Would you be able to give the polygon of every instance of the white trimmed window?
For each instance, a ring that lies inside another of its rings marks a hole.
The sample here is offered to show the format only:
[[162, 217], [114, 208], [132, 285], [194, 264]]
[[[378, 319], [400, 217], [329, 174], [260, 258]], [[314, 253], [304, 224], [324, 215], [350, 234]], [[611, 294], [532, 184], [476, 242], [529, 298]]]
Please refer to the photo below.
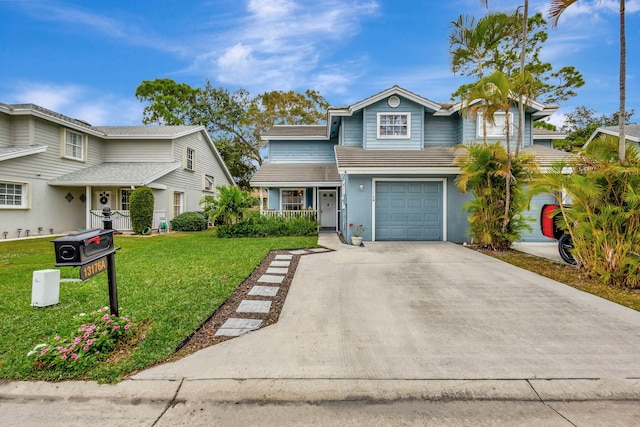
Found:
[[377, 138], [382, 139], [406, 139], [410, 138], [410, 133], [411, 113], [377, 113]]
[[27, 185], [23, 183], [18, 183], [0, 182], [0, 208], [27, 208]]
[[185, 148], [184, 157], [184, 168], [188, 170], [195, 171], [196, 155], [195, 150], [191, 148], [187, 147]]
[[281, 192], [281, 210], [288, 211], [297, 211], [305, 209], [305, 203], [306, 199], [305, 195], [305, 189], [282, 189]]
[[[487, 138], [504, 138], [506, 135], [507, 126], [506, 125], [506, 114], [503, 112], [497, 112], [493, 115], [495, 123], [493, 125], [487, 121], [486, 125], [487, 133]], [[478, 112], [477, 115], [477, 134], [478, 138], [484, 138], [483, 129], [483, 118], [482, 113]], [[513, 137], [514, 133], [513, 113], [509, 113], [509, 125], [510, 123], [509, 135]]]
[[174, 194], [173, 201], [173, 211], [174, 217], [175, 217], [183, 213], [184, 207], [184, 193], [179, 192], [175, 192]]
[[133, 190], [129, 189], [122, 189], [121, 192], [121, 199], [120, 208], [123, 210], [129, 210], [130, 208], [130, 197]]
[[215, 188], [215, 177], [210, 175], [205, 174], [203, 177], [203, 190], [206, 191], [213, 192]]
[[85, 161], [85, 151], [86, 139], [84, 135], [65, 129], [64, 132], [64, 146], [63, 157], [76, 160]]

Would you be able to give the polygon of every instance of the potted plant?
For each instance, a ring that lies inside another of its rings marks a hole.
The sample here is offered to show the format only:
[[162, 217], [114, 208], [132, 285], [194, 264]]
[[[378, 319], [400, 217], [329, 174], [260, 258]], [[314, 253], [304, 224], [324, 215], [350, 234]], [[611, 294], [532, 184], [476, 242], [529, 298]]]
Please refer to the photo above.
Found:
[[350, 223], [349, 226], [352, 230], [351, 232], [352, 236], [351, 241], [352, 241], [352, 245], [360, 246], [362, 243], [362, 235], [366, 230], [366, 228], [362, 225], [364, 224], [358, 224]]

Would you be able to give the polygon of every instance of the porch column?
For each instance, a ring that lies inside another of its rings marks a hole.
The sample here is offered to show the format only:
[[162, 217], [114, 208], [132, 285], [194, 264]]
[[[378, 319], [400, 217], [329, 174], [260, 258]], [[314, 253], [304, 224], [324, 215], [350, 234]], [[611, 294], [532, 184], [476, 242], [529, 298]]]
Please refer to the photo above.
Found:
[[259, 194], [260, 212], [261, 217], [263, 214], [263, 204], [264, 206], [263, 197], [263, 188], [261, 185], [259, 188]]
[[85, 213], [85, 229], [90, 229], [91, 227], [91, 217], [92, 195], [92, 187], [90, 186], [86, 186], [85, 189], [85, 198], [86, 196], [85, 205], [86, 206]]

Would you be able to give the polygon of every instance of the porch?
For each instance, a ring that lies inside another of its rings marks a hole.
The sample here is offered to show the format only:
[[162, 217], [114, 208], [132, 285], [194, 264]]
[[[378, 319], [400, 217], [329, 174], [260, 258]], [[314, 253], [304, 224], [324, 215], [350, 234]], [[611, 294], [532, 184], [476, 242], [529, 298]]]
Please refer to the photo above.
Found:
[[[112, 228], [119, 231], [132, 231], [130, 212], [129, 210], [111, 210]], [[90, 228], [103, 228], [103, 217], [102, 210], [90, 210]], [[155, 230], [159, 229], [162, 218], [166, 221], [167, 216], [166, 210], [154, 210], [152, 224], [152, 229]]]

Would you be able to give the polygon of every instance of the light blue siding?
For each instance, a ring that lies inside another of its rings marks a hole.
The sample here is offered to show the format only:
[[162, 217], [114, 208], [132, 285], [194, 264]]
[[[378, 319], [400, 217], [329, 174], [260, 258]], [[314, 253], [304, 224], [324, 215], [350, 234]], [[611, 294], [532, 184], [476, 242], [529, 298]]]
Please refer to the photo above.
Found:
[[543, 236], [540, 227], [540, 213], [541, 209], [544, 204], [555, 204], [558, 202], [552, 194], [538, 194], [531, 201], [529, 210], [523, 213], [527, 221], [527, 224], [531, 227], [531, 231], [524, 231], [522, 234], [521, 241], [528, 242], [553, 242], [550, 238]]
[[342, 117], [342, 145], [349, 146], [363, 146], [363, 115], [362, 111], [354, 113], [352, 117]]
[[334, 145], [336, 141], [332, 140], [324, 141], [306, 141], [271, 141], [269, 157], [271, 163], [335, 163]]
[[452, 146], [458, 144], [458, 129], [457, 116], [434, 116], [426, 113], [425, 118], [424, 145]]
[[[424, 108], [420, 105], [411, 101], [401, 98], [400, 106], [392, 109], [388, 104], [386, 98], [365, 108], [363, 117], [364, 121], [364, 149], [417, 150], [423, 147], [423, 133]], [[377, 113], [387, 113], [391, 114], [406, 113], [411, 113], [410, 134], [410, 138], [396, 139], [377, 139], [377, 132], [378, 125], [377, 120]]]

